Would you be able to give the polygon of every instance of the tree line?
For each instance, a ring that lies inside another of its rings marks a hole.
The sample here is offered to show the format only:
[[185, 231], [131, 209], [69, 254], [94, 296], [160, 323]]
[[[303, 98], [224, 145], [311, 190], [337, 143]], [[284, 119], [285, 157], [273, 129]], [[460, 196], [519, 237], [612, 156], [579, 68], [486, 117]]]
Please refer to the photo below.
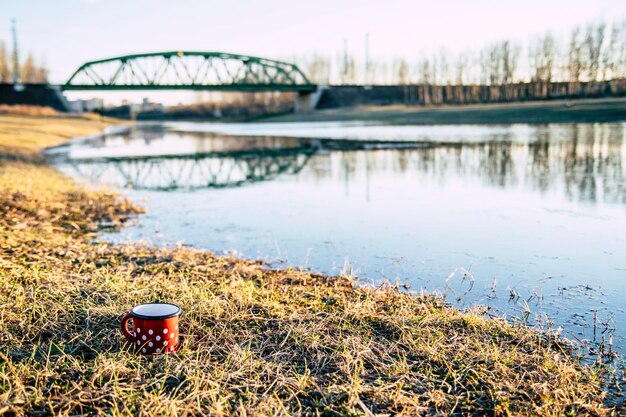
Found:
[[17, 82], [22, 83], [31, 83], [35, 84], [48, 82], [48, 70], [43, 62], [36, 62], [31, 52], [29, 53], [24, 61], [20, 62], [18, 51], [12, 51], [10, 59], [9, 52], [4, 42], [0, 40], [0, 83], [12, 83], [14, 80], [14, 73], [20, 74]]
[[419, 56], [411, 62], [404, 58], [397, 58], [391, 61], [369, 59], [365, 62], [359, 62], [355, 55], [346, 50], [334, 57], [315, 54], [295, 60], [314, 83], [341, 85], [371, 84], [407, 86], [409, 101], [414, 100], [419, 103], [442, 103], [496, 101], [574, 96], [625, 95], [626, 89], [626, 20], [609, 23], [597, 21], [576, 27], [566, 36], [557, 37], [551, 31], [537, 36], [525, 45], [513, 40], [507, 39], [492, 43], [476, 50], [453, 54], [442, 48], [436, 53]]
[[195, 119], [226, 118], [235, 119], [260, 117], [275, 114], [290, 113], [294, 108], [294, 103], [297, 93], [287, 92], [197, 92], [194, 104], [181, 104], [166, 108], [166, 117], [176, 119]]

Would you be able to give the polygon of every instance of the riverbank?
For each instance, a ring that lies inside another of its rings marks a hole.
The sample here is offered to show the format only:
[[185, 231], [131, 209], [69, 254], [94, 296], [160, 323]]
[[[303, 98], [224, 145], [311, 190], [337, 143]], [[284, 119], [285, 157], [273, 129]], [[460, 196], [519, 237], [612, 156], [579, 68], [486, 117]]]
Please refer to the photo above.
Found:
[[626, 98], [541, 101], [518, 103], [473, 105], [439, 106], [426, 107], [422, 106], [367, 106], [316, 111], [309, 113], [293, 113], [286, 115], [264, 118], [264, 122], [300, 122], [359, 121], [398, 124], [503, 124], [526, 123], [534, 124], [557, 123], [576, 123], [621, 122], [626, 121]]
[[[207, 252], [183, 247], [163, 251], [137, 244], [122, 246], [93, 241], [102, 229], [119, 228], [143, 210], [109, 191], [85, 189], [40, 162], [40, 148], [102, 129], [108, 123], [92, 120], [13, 116], [0, 116], [0, 300], [2, 316], [0, 322], [0, 414], [17, 415], [29, 414], [244, 415], [360, 415], [393, 414], [414, 415], [487, 413], [499, 415], [606, 415], [600, 377], [593, 368], [581, 366], [564, 340], [489, 316], [487, 311], [461, 312], [428, 295], [408, 295], [389, 285], [379, 288], [357, 287], [349, 278], [324, 276], [296, 270], [268, 270], [256, 262], [215, 256]], [[183, 306], [182, 331], [187, 337], [178, 355], [149, 358], [137, 357], [123, 342], [117, 325], [121, 314], [137, 303], [157, 300], [174, 302]]]

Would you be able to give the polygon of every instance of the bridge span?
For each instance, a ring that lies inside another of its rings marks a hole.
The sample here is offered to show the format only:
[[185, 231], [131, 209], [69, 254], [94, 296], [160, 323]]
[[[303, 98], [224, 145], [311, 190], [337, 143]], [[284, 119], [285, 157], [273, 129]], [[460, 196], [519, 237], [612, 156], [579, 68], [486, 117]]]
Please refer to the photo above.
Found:
[[219, 52], [169, 51], [127, 55], [86, 62], [78, 68], [61, 88], [66, 91], [71, 90], [202, 90], [229, 91], [289, 91], [309, 94], [317, 90], [317, 86], [309, 81], [306, 75], [294, 64], [258, 57]]
[[319, 90], [295, 64], [259, 57], [219, 52], [177, 51], [168, 51], [127, 55], [86, 62], [77, 69], [60, 89], [66, 91], [168, 90], [223, 91], [253, 92], [274, 91], [296, 92], [295, 108], [297, 112], [314, 110], [320, 95]]

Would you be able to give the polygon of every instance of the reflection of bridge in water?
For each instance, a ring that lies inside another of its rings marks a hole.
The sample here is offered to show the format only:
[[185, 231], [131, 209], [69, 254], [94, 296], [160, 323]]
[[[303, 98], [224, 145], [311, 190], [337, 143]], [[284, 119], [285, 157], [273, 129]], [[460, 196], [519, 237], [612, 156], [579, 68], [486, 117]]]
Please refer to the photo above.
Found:
[[60, 146], [46, 155], [59, 168], [71, 175], [120, 187], [150, 190], [163, 190], [237, 187], [249, 183], [273, 180], [281, 175], [294, 175], [299, 173], [315, 153], [322, 152], [412, 148], [430, 146], [420, 142], [365, 140], [317, 139], [273, 136], [227, 136], [210, 133], [168, 131], [161, 126], [144, 125]]
[[[626, 148], [623, 125], [592, 125], [586, 126], [559, 126], [534, 130], [517, 138], [506, 136], [495, 136], [481, 142], [422, 142], [294, 138], [274, 136], [230, 136], [208, 133], [169, 131], [161, 126], [142, 126], [134, 131], [106, 135], [73, 145], [52, 154], [61, 156], [55, 164], [71, 175], [77, 173], [82, 177], [123, 187], [129, 186], [141, 189], [165, 190], [233, 187], [255, 182], [275, 180], [278, 176], [300, 174], [304, 182], [359, 177], [364, 171], [378, 173], [390, 172], [402, 176], [420, 173], [438, 178], [443, 182], [452, 178], [477, 179], [485, 185], [504, 189], [527, 188], [539, 193], [563, 193], [569, 200], [626, 204], [626, 191], [624, 177], [626, 170]], [[381, 152], [349, 152], [375, 149]], [[304, 169], [309, 162], [312, 168]]]
[[296, 174], [305, 166], [309, 159], [318, 149], [311, 147], [286, 149], [268, 149], [233, 152], [217, 152], [205, 154], [93, 159], [69, 159], [63, 163], [83, 177], [106, 182], [118, 186], [131, 187], [137, 189], [162, 190], [237, 187], [247, 183], [271, 180], [282, 174]]

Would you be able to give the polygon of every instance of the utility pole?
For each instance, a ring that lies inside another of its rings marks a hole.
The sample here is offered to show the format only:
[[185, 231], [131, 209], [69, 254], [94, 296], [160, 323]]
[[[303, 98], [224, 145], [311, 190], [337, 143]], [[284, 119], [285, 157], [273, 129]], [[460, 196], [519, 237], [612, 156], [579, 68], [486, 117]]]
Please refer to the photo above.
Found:
[[13, 47], [12, 55], [13, 73], [13, 84], [17, 84], [20, 80], [21, 76], [20, 75], [19, 59], [18, 52], [18, 47], [16, 29], [16, 21], [14, 17], [12, 20], [12, 25]]
[[369, 60], [369, 31], [365, 36], [365, 69], [364, 67], [365, 73], [365, 77], [364, 84], [369, 84], [369, 71], [370, 67]]

